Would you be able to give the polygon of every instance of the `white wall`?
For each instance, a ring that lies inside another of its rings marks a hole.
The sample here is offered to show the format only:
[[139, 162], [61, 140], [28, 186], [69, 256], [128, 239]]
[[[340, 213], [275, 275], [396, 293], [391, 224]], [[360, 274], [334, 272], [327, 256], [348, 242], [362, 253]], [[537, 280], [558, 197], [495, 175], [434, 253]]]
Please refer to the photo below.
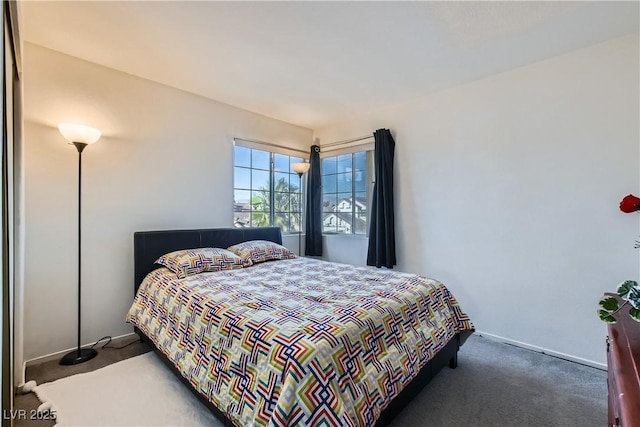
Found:
[[[475, 323], [477, 329], [504, 338], [598, 364], [605, 363], [604, 339], [607, 328], [596, 317], [597, 302], [604, 291], [613, 291], [619, 281], [638, 278], [638, 255], [632, 244], [638, 233], [638, 216], [620, 213], [618, 203], [625, 194], [639, 192], [639, 78], [638, 35], [631, 35], [497, 75], [398, 106], [377, 111], [313, 132], [322, 144], [364, 135], [382, 127], [390, 128], [396, 140], [396, 221], [398, 269], [428, 275], [446, 283]], [[353, 259], [353, 244], [341, 252], [339, 244], [332, 240], [328, 259], [341, 261]], [[366, 239], [359, 242], [363, 264], [366, 258]]]
[[26, 201], [25, 357], [29, 359], [74, 347], [76, 342], [77, 261], [77, 150], [66, 144], [56, 127], [59, 122], [68, 121], [90, 125], [103, 130], [103, 138], [83, 151], [83, 343], [92, 342], [105, 335], [121, 335], [133, 330], [123, 319], [133, 296], [133, 231], [145, 230], [232, 226], [232, 138], [236, 136], [267, 141], [307, 150], [312, 140], [311, 130], [284, 123], [77, 59], [27, 43], [24, 53]]

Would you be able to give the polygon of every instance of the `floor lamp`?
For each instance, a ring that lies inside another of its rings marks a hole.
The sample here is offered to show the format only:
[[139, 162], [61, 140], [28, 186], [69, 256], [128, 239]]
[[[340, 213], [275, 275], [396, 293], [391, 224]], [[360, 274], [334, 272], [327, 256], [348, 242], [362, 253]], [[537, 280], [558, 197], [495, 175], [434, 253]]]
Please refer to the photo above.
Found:
[[299, 246], [298, 248], [299, 256], [302, 256], [301, 247], [302, 214], [302, 176], [308, 171], [310, 167], [310, 163], [303, 162], [301, 163], [292, 163], [291, 165], [294, 171], [299, 177], [299, 181], [300, 185], [299, 189], [300, 197], [300, 211], [299, 232], [298, 230], [299, 238]]
[[82, 152], [87, 145], [94, 143], [100, 138], [101, 132], [97, 129], [81, 125], [66, 123], [61, 123], [58, 127], [59, 131], [67, 141], [75, 146], [79, 154], [78, 171], [78, 288], [77, 339], [77, 349], [65, 355], [60, 361], [60, 365], [73, 365], [82, 363], [91, 359], [97, 355], [97, 351], [93, 348], [81, 349], [81, 244], [81, 190]]

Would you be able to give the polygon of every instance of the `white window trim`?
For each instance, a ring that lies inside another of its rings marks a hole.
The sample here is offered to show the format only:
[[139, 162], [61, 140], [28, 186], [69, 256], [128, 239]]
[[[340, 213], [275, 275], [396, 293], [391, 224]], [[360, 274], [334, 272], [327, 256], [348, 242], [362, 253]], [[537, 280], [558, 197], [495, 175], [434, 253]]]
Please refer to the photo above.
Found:
[[320, 157], [321, 159], [329, 157], [333, 157], [346, 154], [353, 154], [353, 153], [365, 151], [365, 152], [374, 151], [375, 145], [372, 141], [371, 143], [352, 145], [343, 147], [335, 148], [334, 149], [330, 148], [324, 149], [321, 147]]
[[300, 157], [304, 160], [308, 162], [309, 152], [269, 142], [233, 137], [234, 146], [240, 146], [240, 147], [256, 149], [269, 152], [296, 157]]

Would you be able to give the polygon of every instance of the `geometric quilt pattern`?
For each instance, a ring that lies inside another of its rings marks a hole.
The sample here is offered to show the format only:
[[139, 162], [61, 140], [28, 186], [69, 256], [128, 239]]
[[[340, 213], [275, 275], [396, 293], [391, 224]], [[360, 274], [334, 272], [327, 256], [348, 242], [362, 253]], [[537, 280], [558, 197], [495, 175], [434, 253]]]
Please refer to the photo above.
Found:
[[280, 426], [312, 425], [341, 426], [372, 426], [390, 402], [418, 373], [427, 362], [459, 332], [473, 329], [473, 325], [443, 283], [422, 276], [394, 271], [352, 266], [304, 258], [296, 258], [259, 264], [247, 268], [194, 275], [178, 281], [175, 274], [166, 268], [155, 269], [144, 280], [125, 319], [141, 329], [167, 357], [196, 390], [205, 396], [237, 426]]
[[250, 266], [252, 262], [244, 260], [229, 250], [218, 248], [199, 248], [195, 249], [188, 249], [171, 252], [163, 255], [154, 262], [157, 264], [163, 265], [171, 270], [181, 279], [194, 274], [198, 274], [202, 272], [207, 272], [242, 268], [246, 266]]
[[279, 260], [296, 258], [295, 253], [283, 246], [270, 241], [258, 240], [253, 240], [240, 243], [229, 247], [228, 250], [251, 263], [255, 264], [271, 260]]

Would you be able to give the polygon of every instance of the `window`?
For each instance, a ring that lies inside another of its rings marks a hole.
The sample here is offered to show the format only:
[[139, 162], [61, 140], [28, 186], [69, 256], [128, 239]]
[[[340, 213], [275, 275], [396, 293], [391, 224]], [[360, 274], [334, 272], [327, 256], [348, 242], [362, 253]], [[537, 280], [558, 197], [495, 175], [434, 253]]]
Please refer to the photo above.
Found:
[[321, 166], [322, 182], [323, 233], [331, 233], [366, 234], [368, 230], [367, 221], [368, 193], [367, 177], [372, 155], [372, 151], [362, 151], [353, 153], [323, 158]]
[[235, 145], [234, 150], [234, 227], [251, 227], [280, 226], [283, 232], [297, 232], [301, 230], [302, 208], [301, 210], [300, 180], [298, 176], [291, 168], [291, 163], [302, 162], [301, 158]]

